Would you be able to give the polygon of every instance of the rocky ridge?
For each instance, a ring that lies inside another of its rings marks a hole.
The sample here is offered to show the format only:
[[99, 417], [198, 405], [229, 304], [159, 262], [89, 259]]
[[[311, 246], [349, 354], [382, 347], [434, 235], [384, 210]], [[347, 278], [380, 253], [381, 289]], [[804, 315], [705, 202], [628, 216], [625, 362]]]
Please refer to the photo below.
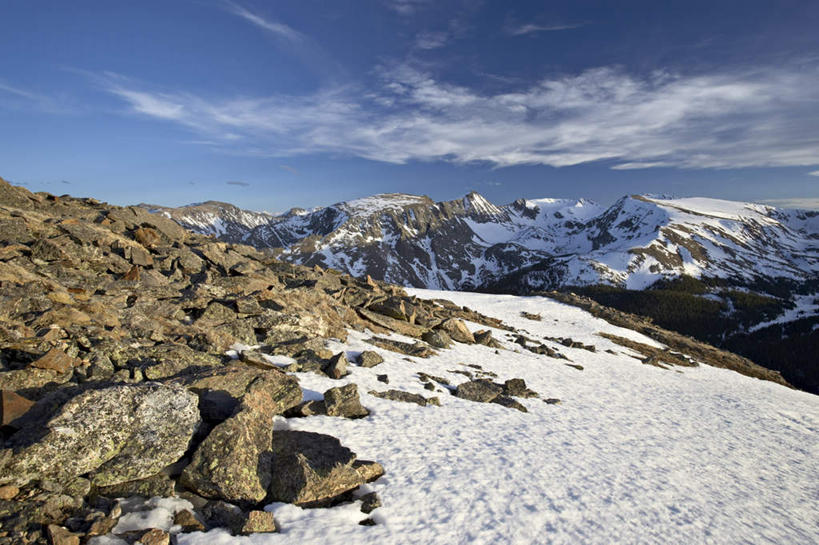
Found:
[[[89, 199], [29, 192], [0, 180], [0, 441], [0, 543], [72, 543], [114, 531], [120, 538], [161, 543], [173, 538], [160, 529], [150, 535], [116, 530], [124, 509], [115, 497], [183, 497], [194, 509], [175, 513], [183, 532], [224, 526], [234, 533], [276, 531], [276, 522], [260, 507], [276, 500], [314, 508], [350, 500], [351, 491], [385, 473], [378, 462], [362, 460], [331, 436], [274, 429], [273, 419], [320, 414], [350, 418], [366, 417], [354, 384], [328, 390], [322, 402], [305, 402], [294, 371], [312, 371], [337, 379], [349, 374], [351, 366], [373, 367], [381, 361], [377, 353], [364, 351], [356, 363], [325, 348], [328, 339], [345, 340], [348, 329], [373, 332], [372, 344], [423, 358], [435, 350], [421, 339], [433, 331], [464, 342], [492, 344], [492, 334], [472, 336], [461, 319], [502, 328], [501, 322], [445, 301], [426, 301], [407, 296], [403, 289], [367, 278], [359, 280], [335, 271], [282, 263], [249, 246], [231, 245], [186, 230], [172, 220], [137, 207], [120, 208]], [[394, 332], [417, 338], [413, 345], [388, 338]], [[377, 508], [377, 498], [367, 499], [368, 510]]]

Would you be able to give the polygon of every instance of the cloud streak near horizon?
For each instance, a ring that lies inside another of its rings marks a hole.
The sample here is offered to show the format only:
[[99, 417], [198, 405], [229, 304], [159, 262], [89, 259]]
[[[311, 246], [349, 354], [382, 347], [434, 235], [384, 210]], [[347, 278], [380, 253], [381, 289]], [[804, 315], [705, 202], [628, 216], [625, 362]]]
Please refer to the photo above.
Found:
[[713, 168], [812, 166], [819, 162], [819, 72], [809, 70], [765, 69], [732, 73], [689, 75], [661, 72], [639, 77], [614, 67], [596, 68], [568, 76], [548, 78], [508, 93], [490, 94], [439, 80], [406, 64], [381, 72], [380, 84], [374, 88], [337, 87], [302, 96], [279, 95], [209, 99], [187, 92], [155, 91], [120, 77], [106, 79], [105, 89], [125, 102], [129, 112], [185, 126], [226, 152], [280, 157], [319, 153], [352, 156], [392, 163], [441, 160], [457, 163], [486, 162], [499, 167], [522, 165], [566, 166], [609, 160], [617, 170], [665, 167]]

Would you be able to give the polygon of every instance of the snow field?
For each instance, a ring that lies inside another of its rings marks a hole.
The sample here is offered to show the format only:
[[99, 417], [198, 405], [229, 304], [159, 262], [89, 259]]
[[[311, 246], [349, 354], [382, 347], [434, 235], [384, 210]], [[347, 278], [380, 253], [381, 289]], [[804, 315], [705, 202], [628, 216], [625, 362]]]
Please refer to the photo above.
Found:
[[[334, 342], [330, 349], [347, 351], [350, 360], [362, 350], [377, 350], [387, 361], [369, 370], [350, 365], [351, 374], [339, 381], [308, 373], [297, 374], [307, 399], [317, 398], [328, 388], [354, 381], [371, 416], [358, 420], [319, 416], [275, 421], [276, 426], [335, 435], [361, 459], [377, 460], [387, 473], [362, 491], [377, 491], [384, 505], [370, 515], [379, 523], [371, 528], [357, 523], [369, 516], [359, 512], [359, 502], [326, 509], [310, 510], [282, 504], [270, 505], [283, 532], [232, 538], [222, 530], [178, 536], [180, 545], [313, 543], [332, 544], [407, 544], [746, 543], [809, 544], [819, 540], [819, 397], [712, 367], [661, 369], [641, 364], [629, 351], [595, 334], [602, 331], [658, 346], [635, 332], [610, 325], [578, 309], [543, 298], [411, 290], [418, 297], [447, 299], [501, 319], [533, 338], [566, 337], [598, 347], [596, 354], [543, 341], [585, 368], [580, 372], [559, 360], [533, 354], [508, 341], [503, 330], [492, 331], [510, 351], [458, 344], [429, 359], [410, 358], [366, 344], [367, 334], [352, 332], [345, 344]], [[521, 399], [529, 413], [455, 398], [439, 385], [434, 393], [423, 388], [418, 371], [447, 378], [453, 385], [468, 379], [452, 370], [476, 371], [470, 363], [497, 374], [497, 382], [518, 376], [542, 396], [562, 399], [561, 405], [548, 405], [540, 399]], [[441, 407], [425, 407], [375, 398], [366, 392], [394, 388], [441, 398]], [[540, 323], [520, 317], [523, 310], [543, 315]], [[376, 380], [379, 374], [389, 375], [389, 386]]]

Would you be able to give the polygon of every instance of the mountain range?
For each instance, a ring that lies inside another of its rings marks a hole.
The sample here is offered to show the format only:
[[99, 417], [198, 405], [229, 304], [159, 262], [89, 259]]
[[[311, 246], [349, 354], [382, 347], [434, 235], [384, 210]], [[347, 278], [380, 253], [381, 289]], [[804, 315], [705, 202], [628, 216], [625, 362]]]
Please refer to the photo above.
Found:
[[608, 207], [583, 199], [519, 199], [509, 204], [495, 205], [474, 191], [458, 200], [435, 202], [426, 196], [384, 194], [311, 209], [293, 209], [283, 214], [246, 211], [229, 204], [212, 201], [175, 208], [141, 205], [201, 234], [211, 234], [226, 242], [243, 243], [270, 251], [282, 260], [305, 265], [318, 265], [407, 286], [435, 289], [472, 290], [503, 286], [505, 291], [525, 292], [573, 286], [604, 284], [640, 290], [665, 277], [721, 278], [745, 286], [761, 279], [785, 279], [799, 283], [819, 275], [819, 211], [781, 209], [760, 204], [703, 198], [672, 198], [644, 195], [624, 196]]

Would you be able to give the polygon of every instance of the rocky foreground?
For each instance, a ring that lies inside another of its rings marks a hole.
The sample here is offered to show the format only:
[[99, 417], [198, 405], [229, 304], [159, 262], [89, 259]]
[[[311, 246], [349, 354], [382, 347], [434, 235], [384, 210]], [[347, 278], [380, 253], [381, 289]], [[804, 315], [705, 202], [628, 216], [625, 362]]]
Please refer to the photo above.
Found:
[[[322, 401], [305, 401], [297, 379], [286, 372], [312, 371], [337, 380], [347, 374], [349, 365], [376, 366], [382, 359], [375, 351], [364, 351], [356, 363], [325, 348], [328, 339], [345, 340], [348, 330], [369, 331], [371, 345], [422, 359], [457, 342], [500, 347], [489, 331], [470, 332], [462, 319], [504, 329], [501, 322], [445, 301], [427, 301], [409, 296], [400, 288], [327, 270], [284, 264], [248, 246], [230, 245], [188, 232], [173, 221], [137, 207], [122, 208], [90, 200], [33, 193], [0, 180], [0, 448], [0, 543], [76, 544], [112, 532], [124, 511], [117, 497], [184, 497], [195, 509], [175, 512], [174, 524], [184, 533], [222, 527], [235, 534], [277, 531], [276, 520], [261, 507], [273, 501], [321, 508], [346, 501], [357, 487], [381, 477], [385, 469], [376, 461], [360, 460], [334, 437], [317, 433], [272, 429], [277, 414], [295, 418], [315, 414], [352, 418], [367, 416], [354, 383], [327, 390]], [[514, 398], [536, 396], [518, 379], [499, 384], [480, 376], [452, 390], [455, 396], [526, 411]], [[161, 529], [118, 534], [129, 542], [161, 544], [177, 538]], [[437, 400], [392, 389], [370, 393], [399, 402], [437, 404]], [[363, 500], [361, 524], [375, 524], [367, 514], [381, 504], [376, 496]], [[395, 332], [418, 339], [411, 344], [383, 336]], [[288, 366], [275, 365], [284, 356]]]

